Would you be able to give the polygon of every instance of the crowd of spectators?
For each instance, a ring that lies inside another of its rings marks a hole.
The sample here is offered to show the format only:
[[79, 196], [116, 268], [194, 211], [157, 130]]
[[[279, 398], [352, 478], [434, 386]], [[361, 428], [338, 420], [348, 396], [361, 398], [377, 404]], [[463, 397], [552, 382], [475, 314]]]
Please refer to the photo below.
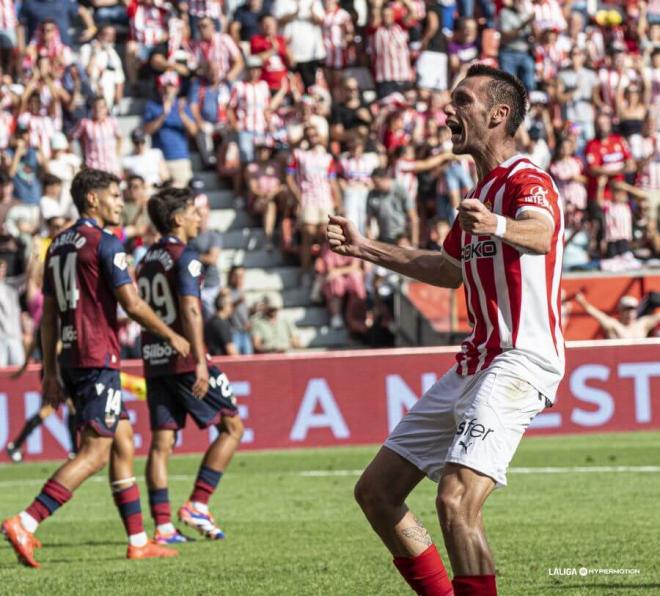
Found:
[[[293, 255], [301, 264], [300, 286], [328, 308], [331, 327], [344, 327], [373, 345], [391, 344], [396, 277], [335, 256], [322, 243], [328, 214], [345, 213], [369, 236], [404, 246], [439, 247], [453, 222], [459, 200], [475, 182], [472, 161], [454, 155], [444, 112], [452, 87], [475, 62], [498, 66], [519, 76], [529, 91], [530, 112], [518, 136], [519, 150], [554, 176], [565, 203], [566, 270], [628, 270], [656, 264], [660, 249], [658, 226], [660, 191], [660, 5], [657, 0], [601, 3], [597, 0], [293, 0], [22, 0], [3, 0], [0, 9], [0, 365], [20, 363], [40, 319], [40, 272], [49, 238], [77, 216], [67, 190], [79, 167], [101, 168], [122, 176], [126, 203], [123, 226], [116, 232], [136, 262], [155, 236], [144, 209], [151, 190], [166, 184], [196, 188], [198, 206], [203, 213], [203, 232], [195, 242], [205, 268], [203, 299], [208, 332], [225, 339], [208, 341], [226, 354], [276, 351], [299, 344], [295, 331], [278, 322], [279, 305], [263, 300], [253, 314], [245, 302], [241, 271], [234, 270], [228, 283], [217, 269], [222, 237], [209, 226], [209, 199], [193, 176], [191, 152], [198, 151], [203, 167], [231, 180], [236, 206], [263, 220], [263, 249]], [[141, 124], [125, 139], [118, 122], [127, 96], [145, 98]], [[127, 353], [133, 353], [135, 329], [125, 329]]]

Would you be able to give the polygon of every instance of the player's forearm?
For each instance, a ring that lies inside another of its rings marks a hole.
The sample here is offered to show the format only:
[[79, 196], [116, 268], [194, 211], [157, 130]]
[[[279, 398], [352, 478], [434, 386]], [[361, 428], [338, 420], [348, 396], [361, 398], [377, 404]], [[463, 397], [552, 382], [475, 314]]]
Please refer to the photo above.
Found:
[[138, 298], [134, 302], [127, 306], [122, 305], [129, 317], [151, 333], [158, 335], [169, 341], [174, 337], [174, 332], [166, 325], [161, 320], [147, 304], [143, 300]]
[[181, 310], [184, 337], [189, 340], [191, 347], [191, 352], [196, 362], [201, 363], [205, 361], [206, 353], [204, 342], [203, 320], [199, 302], [196, 298], [194, 303], [184, 300]]
[[391, 270], [406, 276], [431, 285], [449, 288], [459, 288], [462, 282], [461, 270], [446, 260], [440, 252], [399, 247], [373, 240], [365, 240], [364, 244], [360, 247], [354, 256]]
[[43, 365], [43, 371], [45, 376], [53, 375], [56, 371], [58, 331], [58, 319], [54, 304], [52, 302], [54, 298], [48, 297], [45, 300], [44, 309], [41, 322], [41, 337]]
[[511, 219], [507, 218], [505, 234], [502, 239], [522, 252], [540, 255], [547, 254], [551, 248], [552, 233], [548, 224], [537, 219]]

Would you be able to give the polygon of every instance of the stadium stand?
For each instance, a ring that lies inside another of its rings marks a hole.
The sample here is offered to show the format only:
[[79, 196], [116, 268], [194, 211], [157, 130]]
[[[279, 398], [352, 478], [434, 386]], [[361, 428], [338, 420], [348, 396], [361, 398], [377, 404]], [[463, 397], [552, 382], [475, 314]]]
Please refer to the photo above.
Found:
[[[382, 271], [362, 268], [356, 281], [343, 263], [325, 259], [320, 230], [329, 211], [345, 212], [374, 238], [438, 249], [454, 219], [456, 206], [475, 180], [471, 162], [461, 159], [441, 160], [452, 148], [443, 110], [452, 86], [473, 62], [492, 63], [517, 74], [529, 88], [530, 111], [519, 138], [520, 150], [552, 173], [562, 193], [566, 214], [566, 271], [582, 273], [587, 288], [591, 271], [647, 273], [659, 264], [660, 146], [658, 142], [660, 94], [660, 9], [657, 2], [602, 3], [567, 0], [441, 1], [324, 0], [196, 0], [168, 3], [161, 0], [124, 0], [114, 3], [25, 0], [18, 11], [12, 0], [0, 3], [0, 366], [22, 363], [30, 349], [41, 311], [41, 268], [50, 237], [76, 216], [67, 191], [74, 173], [82, 164], [121, 173], [126, 183], [126, 225], [115, 231], [136, 262], [154, 237], [144, 213], [144, 202], [153, 188], [168, 183], [195, 187], [201, 209], [208, 209], [208, 226], [199, 247], [207, 262], [205, 300], [209, 311], [232, 266], [245, 265], [244, 300], [237, 298], [230, 320], [235, 332], [246, 331], [249, 316], [258, 316], [264, 297], [283, 304], [282, 313], [307, 349], [392, 345], [396, 328], [394, 301], [402, 282]], [[137, 355], [138, 329], [127, 321], [123, 336], [126, 357]], [[373, 172], [384, 167], [383, 184], [374, 185]]]

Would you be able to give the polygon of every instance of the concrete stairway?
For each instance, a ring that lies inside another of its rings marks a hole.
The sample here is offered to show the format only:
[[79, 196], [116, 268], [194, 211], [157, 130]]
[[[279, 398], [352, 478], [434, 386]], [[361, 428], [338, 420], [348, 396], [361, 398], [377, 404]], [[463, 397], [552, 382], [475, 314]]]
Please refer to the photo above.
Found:
[[[193, 166], [195, 176], [204, 180], [211, 206], [211, 227], [221, 232], [223, 245], [219, 261], [219, 267], [224, 276], [232, 265], [241, 264], [247, 269], [245, 282], [248, 303], [253, 304], [266, 295], [280, 295], [283, 305], [282, 315], [296, 325], [302, 342], [306, 349], [353, 348], [360, 346], [348, 338], [346, 331], [333, 329], [328, 326], [329, 318], [325, 307], [312, 304], [308, 290], [301, 288], [298, 280], [299, 267], [290, 265], [279, 251], [268, 252], [264, 248], [264, 236], [261, 226], [243, 207], [236, 208], [233, 195], [224, 182], [218, 178], [215, 172], [203, 171], [199, 154], [193, 154]], [[120, 129], [125, 138], [123, 150], [128, 154], [131, 145], [129, 137], [132, 130], [140, 126], [145, 100], [126, 98], [120, 106], [117, 117]]]

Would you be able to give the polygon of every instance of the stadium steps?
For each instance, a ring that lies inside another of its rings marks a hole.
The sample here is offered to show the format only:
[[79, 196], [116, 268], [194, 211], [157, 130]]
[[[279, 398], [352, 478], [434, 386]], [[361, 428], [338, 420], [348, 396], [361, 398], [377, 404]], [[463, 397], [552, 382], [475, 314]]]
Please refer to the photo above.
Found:
[[[280, 298], [283, 307], [280, 314], [294, 324], [304, 349], [317, 351], [329, 349], [363, 347], [349, 337], [345, 329], [333, 329], [329, 327], [329, 316], [325, 307], [312, 304], [309, 289], [300, 287], [298, 267], [288, 264], [286, 257], [277, 250], [271, 252], [265, 251], [265, 236], [259, 223], [242, 207], [238, 207], [227, 182], [219, 178], [214, 171], [204, 171], [199, 154], [195, 152], [190, 155], [195, 177], [203, 179], [211, 209], [210, 226], [222, 233], [222, 248], [218, 264], [225, 282], [228, 269], [235, 264], [242, 264], [246, 269], [245, 287], [248, 305], [253, 305], [267, 295]], [[138, 98], [125, 98], [120, 104], [117, 117], [121, 132], [126, 138], [122, 148], [122, 154], [129, 154], [131, 147], [130, 132], [141, 125], [141, 117], [146, 101]]]

